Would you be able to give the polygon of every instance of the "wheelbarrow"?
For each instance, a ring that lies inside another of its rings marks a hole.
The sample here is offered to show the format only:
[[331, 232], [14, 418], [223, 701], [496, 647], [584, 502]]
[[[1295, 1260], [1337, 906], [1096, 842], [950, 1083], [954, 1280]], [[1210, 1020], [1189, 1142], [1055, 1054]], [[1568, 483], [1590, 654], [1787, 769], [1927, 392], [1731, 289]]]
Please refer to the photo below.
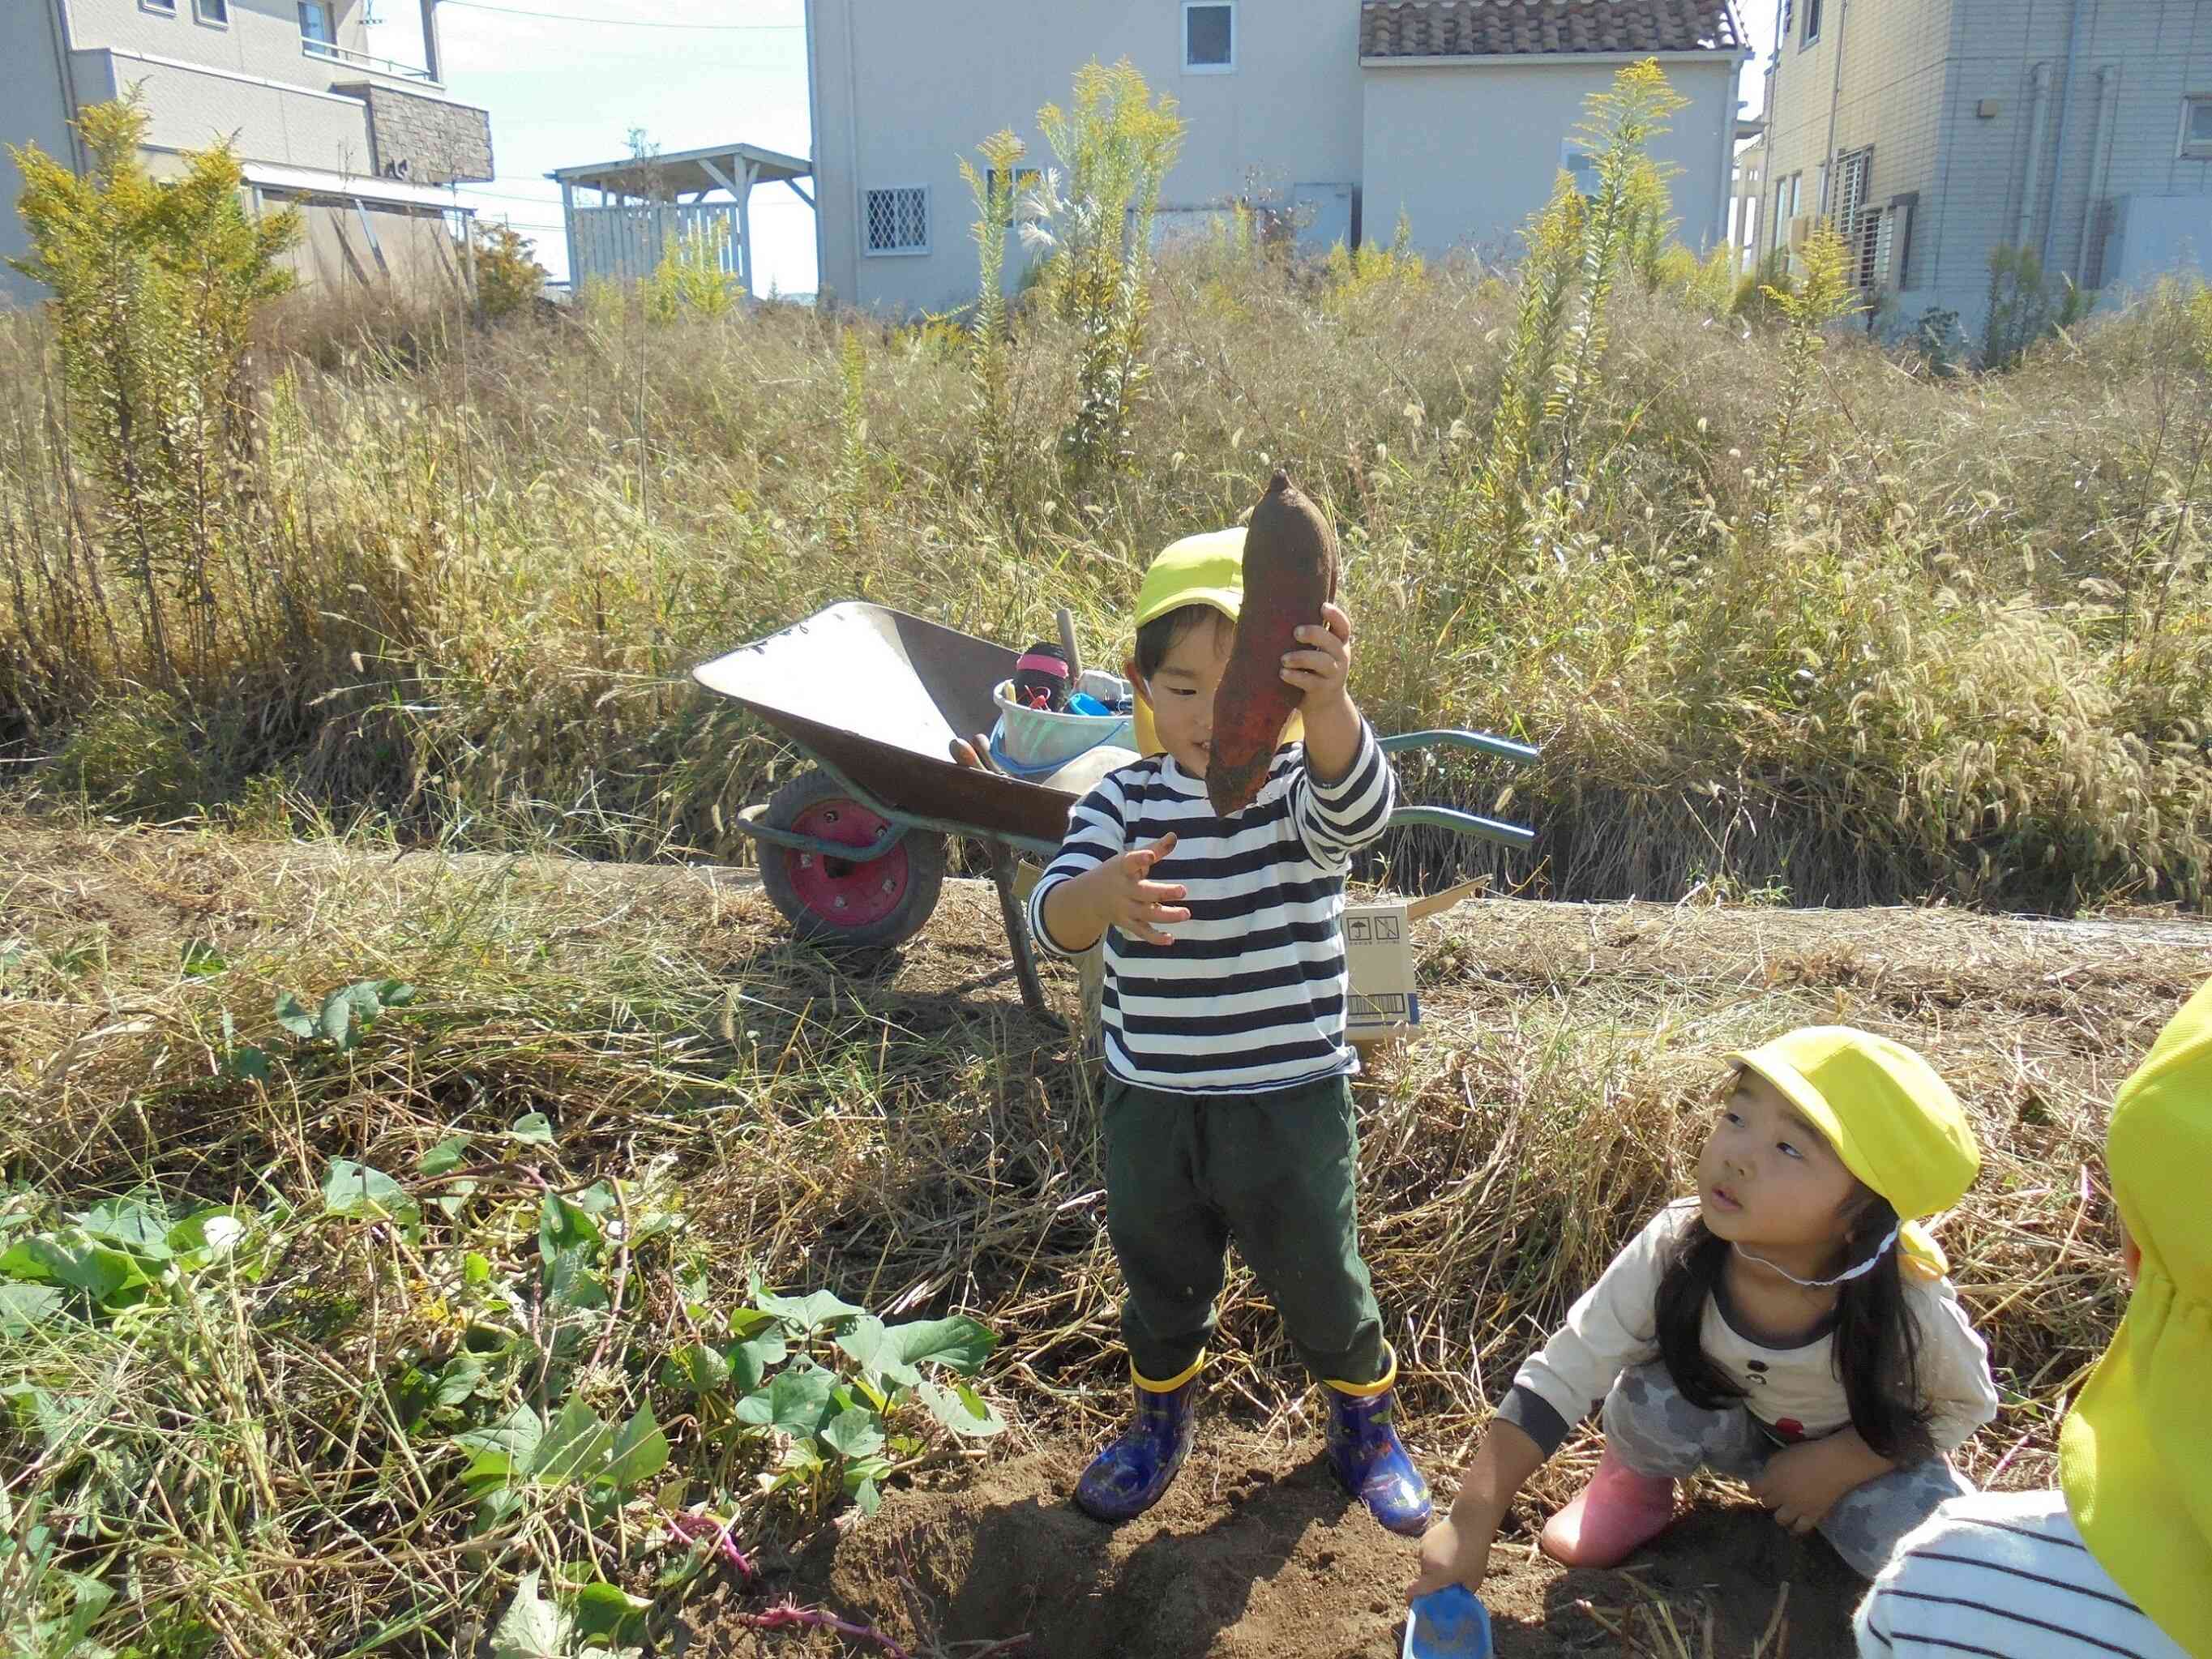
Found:
[[[921, 931], [937, 904], [946, 866], [946, 836], [966, 836], [987, 846], [1023, 1002], [1033, 1013], [1049, 1018], [1015, 883], [1018, 852], [1048, 861], [1058, 850], [1078, 794], [955, 762], [951, 743], [989, 731], [997, 717], [992, 689], [1013, 675], [1018, 651], [885, 606], [848, 601], [695, 668], [697, 682], [756, 714], [814, 763], [738, 817], [738, 829], [759, 842], [763, 887], [799, 938], [821, 945], [884, 948]], [[1533, 830], [1447, 807], [1399, 805], [1390, 824], [1443, 829], [1522, 849], [1534, 843]], [[1425, 730], [1380, 739], [1386, 753], [1454, 745], [1522, 764], [1539, 758], [1538, 750], [1484, 732]]]

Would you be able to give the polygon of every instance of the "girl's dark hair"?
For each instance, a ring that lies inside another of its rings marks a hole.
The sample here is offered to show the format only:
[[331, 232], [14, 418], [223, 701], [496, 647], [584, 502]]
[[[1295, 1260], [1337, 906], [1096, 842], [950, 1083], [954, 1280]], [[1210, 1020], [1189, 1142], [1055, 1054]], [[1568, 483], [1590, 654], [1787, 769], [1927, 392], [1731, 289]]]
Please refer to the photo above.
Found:
[[[1919, 1366], [1920, 1331], [1906, 1300], [1898, 1246], [1892, 1244], [1872, 1271], [1838, 1286], [1832, 1349], [1834, 1370], [1844, 1390], [1852, 1425], [1875, 1453], [1901, 1464], [1934, 1455]], [[1717, 1411], [1745, 1397], [1703, 1349], [1701, 1334], [1707, 1300], [1718, 1291], [1730, 1245], [1710, 1231], [1699, 1216], [1685, 1231], [1662, 1275], [1656, 1299], [1657, 1339], [1662, 1361], [1676, 1389], [1695, 1406]], [[1862, 1261], [1899, 1223], [1888, 1201], [1863, 1187], [1847, 1214], [1845, 1242], [1829, 1273], [1838, 1273]]]
[[1140, 626], [1136, 631], [1135, 658], [1139, 675], [1149, 682], [1177, 642], [1202, 623], [1210, 623], [1217, 630], [1234, 626], [1224, 613], [1206, 605], [1191, 604], [1172, 610]]

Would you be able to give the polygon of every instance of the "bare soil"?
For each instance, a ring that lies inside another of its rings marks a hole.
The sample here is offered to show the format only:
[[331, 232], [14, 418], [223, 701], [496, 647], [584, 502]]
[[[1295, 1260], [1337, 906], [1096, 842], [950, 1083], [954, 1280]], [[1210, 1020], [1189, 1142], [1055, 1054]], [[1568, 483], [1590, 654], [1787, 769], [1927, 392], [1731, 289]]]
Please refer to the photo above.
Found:
[[[1380, 1529], [1334, 1486], [1316, 1440], [1293, 1442], [1219, 1426], [1204, 1433], [1182, 1478], [1155, 1511], [1115, 1529], [1088, 1519], [1068, 1501], [1085, 1449], [1069, 1445], [1009, 1459], [954, 1489], [898, 1493], [873, 1521], [802, 1556], [778, 1589], [877, 1627], [919, 1654], [1029, 1638], [1017, 1650], [1044, 1659], [1395, 1659], [1415, 1547]], [[1541, 1659], [1627, 1650], [1674, 1652], [1663, 1636], [1668, 1620], [1693, 1655], [1790, 1654], [1809, 1659], [1849, 1655], [1848, 1617], [1861, 1583], [1824, 1543], [1791, 1540], [1752, 1504], [1706, 1490], [1674, 1528], [1618, 1571], [1565, 1571], [1512, 1534], [1500, 1540], [1485, 1590], [1500, 1659]], [[793, 1638], [759, 1636], [708, 1620], [703, 1651], [751, 1659], [793, 1651]]]

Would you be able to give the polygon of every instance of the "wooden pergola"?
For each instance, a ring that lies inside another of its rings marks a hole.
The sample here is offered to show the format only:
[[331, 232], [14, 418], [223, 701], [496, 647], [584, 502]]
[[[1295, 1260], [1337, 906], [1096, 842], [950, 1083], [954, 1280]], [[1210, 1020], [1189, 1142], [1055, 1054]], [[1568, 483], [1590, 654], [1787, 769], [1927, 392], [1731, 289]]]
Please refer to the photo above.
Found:
[[[668, 155], [623, 157], [618, 161], [557, 169], [547, 175], [560, 184], [572, 288], [593, 276], [632, 282], [657, 267], [668, 239], [724, 226], [735, 231], [724, 240], [724, 264], [750, 296], [753, 292], [749, 198], [755, 185], [784, 184], [811, 208], [816, 201], [801, 181], [812, 178], [811, 161], [747, 144], [733, 143]], [[580, 189], [597, 193], [597, 204], [577, 202]]]

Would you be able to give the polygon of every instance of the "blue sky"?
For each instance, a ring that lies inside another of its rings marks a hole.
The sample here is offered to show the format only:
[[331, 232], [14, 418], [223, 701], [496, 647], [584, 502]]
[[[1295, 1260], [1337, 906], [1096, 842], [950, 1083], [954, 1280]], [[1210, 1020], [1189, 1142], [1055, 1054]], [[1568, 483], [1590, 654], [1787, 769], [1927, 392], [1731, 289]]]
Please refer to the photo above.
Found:
[[[504, 219], [537, 243], [538, 258], [556, 276], [566, 276], [557, 187], [544, 176], [550, 169], [612, 159], [627, 153], [627, 133], [638, 126], [666, 153], [738, 141], [804, 156], [810, 153], [803, 0], [441, 0], [440, 15], [447, 89], [490, 110], [498, 179], [461, 193], [488, 218]], [[751, 220], [760, 287], [806, 294], [816, 288], [812, 211], [785, 186], [755, 190]], [[416, 64], [422, 59], [416, 0], [372, 0], [371, 51]], [[1755, 112], [1760, 94], [1755, 71], [1771, 47], [1777, 0], [1737, 0], [1738, 10], [1758, 54], [1743, 90]], [[996, 117], [981, 118], [978, 138]]]

